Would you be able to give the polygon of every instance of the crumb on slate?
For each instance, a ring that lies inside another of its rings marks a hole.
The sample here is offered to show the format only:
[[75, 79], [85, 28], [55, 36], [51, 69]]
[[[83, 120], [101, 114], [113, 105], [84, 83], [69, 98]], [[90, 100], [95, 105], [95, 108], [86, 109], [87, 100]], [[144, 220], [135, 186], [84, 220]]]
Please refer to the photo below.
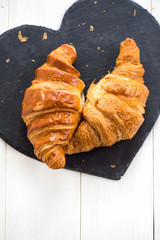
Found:
[[115, 168], [117, 166], [115, 165], [110, 165], [111, 168]]
[[136, 15], [136, 8], [134, 11], [134, 18]]
[[104, 52], [104, 50], [101, 51]]
[[1, 104], [2, 103], [5, 101], [1, 100]]
[[9, 63], [10, 62], [10, 58], [9, 57], [6, 61], [6, 63]]
[[80, 24], [77, 26], [80, 27]]
[[20, 82], [20, 80], [17, 80], [17, 82]]
[[36, 60], [34, 59], [32, 59], [32, 62], [36, 62]]
[[46, 32], [44, 32], [43, 35], [42, 40], [47, 40], [48, 36]]
[[97, 50], [100, 50], [100, 47], [98, 45]]
[[106, 10], [103, 10], [103, 13], [106, 13]]
[[81, 161], [84, 162], [84, 160]]
[[22, 93], [22, 90], [19, 92]]
[[88, 67], [88, 65], [85, 66]]
[[90, 27], [89, 31], [94, 31], [94, 28], [91, 24]]
[[97, 4], [97, 1], [94, 1], [94, 4]]
[[82, 26], [86, 25], [85, 21], [83, 24], [82, 22]]
[[117, 25], [117, 28], [119, 28], [119, 25]]
[[18, 38], [22, 43], [27, 41], [28, 39], [28, 37], [24, 36], [23, 38], [22, 33], [20, 30], [18, 33]]
[[74, 46], [73, 43], [70, 42], [69, 45]]

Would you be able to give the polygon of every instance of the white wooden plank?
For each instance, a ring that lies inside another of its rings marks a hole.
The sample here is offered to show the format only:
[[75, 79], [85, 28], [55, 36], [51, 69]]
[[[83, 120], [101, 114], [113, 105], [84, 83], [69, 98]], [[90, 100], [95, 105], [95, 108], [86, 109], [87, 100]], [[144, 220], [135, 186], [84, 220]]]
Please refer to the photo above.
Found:
[[6, 171], [5, 154], [5, 144], [0, 138], [0, 239], [4, 239], [5, 233], [5, 208], [6, 192], [6, 179], [5, 174], [6, 176]]
[[114, 240], [121, 239], [140, 240], [138, 239], [153, 240], [153, 201], [152, 194], [153, 196], [152, 187], [153, 183], [152, 176], [152, 136], [151, 133], [146, 141], [123, 178], [119, 181], [114, 181], [93, 177], [83, 174], [82, 177], [81, 210], [82, 208], [81, 219], [82, 239], [86, 240], [90, 239], [94, 240], [98, 239], [105, 240], [105, 239]]
[[[47, 239], [47, 240], [54, 239], [58, 240], [65, 239], [72, 240], [79, 239], [80, 235], [80, 173], [72, 172], [66, 170], [54, 171], [50, 169], [44, 164], [24, 156], [7, 145], [7, 199], [6, 240], [14, 239], [18, 240]], [[57, 1], [45, 0], [47, 1], [37, 0], [32, 1], [18, 0], [10, 0], [10, 27], [14, 27], [25, 23], [41, 25], [49, 27], [58, 28], [67, 5], [69, 5], [69, 1], [66, 2], [61, 0]]]
[[60, 0], [45, 0], [47, 1], [41, 0], [26, 0], [28, 1], [20, 0], [10, 0], [11, 11], [10, 14], [12, 20], [10, 22], [10, 27], [16, 27], [17, 25], [28, 24], [32, 24], [44, 26], [51, 28], [55, 30], [59, 28], [63, 17], [65, 12], [75, 1], [76, 0], [66, 0], [68, 1]]
[[160, 149], [159, 145], [160, 141], [160, 120], [159, 118], [154, 128], [154, 230], [155, 240], [159, 240], [160, 238]]
[[0, 24], [0, 34], [1, 34], [8, 29], [8, 0], [0, 0], [0, 21], [1, 19]]
[[[6, 210], [5, 212], [6, 200], [6, 165], [5, 148], [5, 144], [0, 138], [0, 239], [4, 239], [5, 237], [5, 217]], [[8, 29], [8, 1], [6, 0], [0, 0], [0, 34], [1, 34]]]
[[134, 0], [134, 2], [138, 3], [140, 5], [144, 8], [148, 10], [150, 13], [151, 9], [151, 1], [153, 0]]
[[60, 240], [64, 239], [69, 240], [78, 240], [80, 235], [80, 174], [75, 172], [64, 170], [59, 170], [55, 171], [48, 168], [46, 165], [25, 156], [8, 146], [7, 155], [7, 159], [8, 163], [7, 168], [7, 203], [6, 236], [6, 240], [16, 239], [17, 240], [45, 240], [43, 239], [51, 240], [55, 239]]
[[[152, 133], [151, 133], [138, 153], [125, 175], [119, 182], [97, 178], [83, 174], [81, 178], [81, 210], [82, 208], [81, 217], [81, 232], [82, 240], [86, 240], [90, 239], [94, 240], [99, 239], [103, 240], [107, 239], [112, 240], [122, 239], [127, 240], [138, 240], [142, 239], [149, 240], [153, 240], [153, 158]], [[151, 7], [151, 1], [138, 0], [137, 2], [150, 11]]]
[[[159, 240], [160, 238], [160, 149], [159, 145], [160, 139], [160, 120], [159, 118], [154, 128], [154, 234], [155, 240]], [[160, 1], [158, 0], [152, 0], [152, 14], [157, 20], [160, 24]]]

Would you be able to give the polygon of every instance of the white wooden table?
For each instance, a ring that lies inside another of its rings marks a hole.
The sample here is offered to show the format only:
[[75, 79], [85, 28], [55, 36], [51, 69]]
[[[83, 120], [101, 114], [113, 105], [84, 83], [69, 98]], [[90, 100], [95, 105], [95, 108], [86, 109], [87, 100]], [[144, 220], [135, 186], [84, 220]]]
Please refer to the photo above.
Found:
[[[119, 181], [114, 181], [66, 170], [52, 171], [44, 164], [29, 158], [18, 152], [0, 140], [0, 240], [85, 240], [118, 240], [160, 240], [160, 144], [160, 121], [157, 121], [156, 125], [132, 163], [124, 177]], [[58, 29], [60, 25], [63, 15], [75, 0], [0, 0], [0, 34], [9, 29], [24, 24], [33, 24], [45, 26], [54, 29]], [[140, 4], [155, 16], [160, 22], [160, 0], [137, 0], [136, 2]]]

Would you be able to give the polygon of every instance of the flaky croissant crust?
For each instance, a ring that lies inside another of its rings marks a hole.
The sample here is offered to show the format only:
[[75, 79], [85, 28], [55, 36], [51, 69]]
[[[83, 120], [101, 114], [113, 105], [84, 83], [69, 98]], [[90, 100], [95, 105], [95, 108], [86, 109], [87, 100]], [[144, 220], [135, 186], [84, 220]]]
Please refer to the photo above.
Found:
[[35, 78], [30, 87], [25, 92], [22, 104], [22, 117], [27, 126], [27, 136], [33, 145], [34, 147], [34, 152], [37, 157], [46, 163], [49, 167], [57, 169], [65, 166], [65, 155], [63, 146], [67, 144], [71, 138], [81, 118], [83, 106], [82, 94], [84, 87], [84, 83], [78, 78], [80, 74], [72, 65], [77, 58], [76, 51], [74, 47], [67, 44], [64, 44], [52, 52], [48, 55], [46, 63], [36, 70], [35, 74]]
[[[145, 112], [145, 105], [148, 97], [149, 91], [145, 85], [143, 80], [144, 70], [143, 66], [140, 62], [140, 52], [134, 40], [128, 38], [120, 45], [120, 53], [116, 61], [116, 66], [113, 72], [107, 75], [96, 84], [92, 83], [87, 92], [87, 100], [83, 109], [82, 93], [85, 84], [78, 78], [80, 74], [72, 65], [77, 57], [76, 50], [72, 46], [65, 44], [56, 49], [48, 56], [45, 64], [36, 70], [35, 77], [31, 87], [26, 90], [22, 105], [22, 117], [27, 126], [27, 135], [34, 147], [34, 151], [37, 157], [46, 163], [50, 167], [55, 169], [64, 167], [65, 163], [65, 153], [70, 154], [89, 151], [96, 147], [111, 146], [119, 141], [133, 138], [144, 121], [143, 115]], [[80, 123], [82, 113], [82, 108], [83, 110], [83, 119]]]
[[133, 138], [144, 121], [143, 115], [145, 112], [145, 105], [148, 97], [149, 91], [145, 85], [143, 80], [144, 70], [143, 66], [140, 62], [140, 52], [134, 40], [128, 38], [123, 42], [121, 44], [120, 49], [120, 53], [116, 61], [116, 66], [113, 72], [107, 75], [96, 84], [92, 83], [87, 92], [87, 100], [83, 112], [83, 119], [81, 122], [69, 143], [64, 147], [67, 154], [71, 154], [93, 150], [93, 148], [104, 146], [111, 146], [119, 141]]

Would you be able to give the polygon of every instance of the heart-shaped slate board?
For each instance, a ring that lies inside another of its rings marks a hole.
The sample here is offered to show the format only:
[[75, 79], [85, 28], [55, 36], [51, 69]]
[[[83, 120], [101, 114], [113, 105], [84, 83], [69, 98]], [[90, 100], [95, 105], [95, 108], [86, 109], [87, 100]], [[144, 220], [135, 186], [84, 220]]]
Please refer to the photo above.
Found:
[[[120, 42], [127, 37], [134, 38], [141, 52], [141, 61], [146, 71], [144, 79], [146, 84], [150, 91], [149, 99], [148, 99], [144, 123], [136, 135], [132, 140], [120, 142], [111, 147], [99, 148], [86, 153], [76, 154], [71, 156], [67, 156], [66, 168], [69, 169], [112, 179], [118, 180], [125, 172], [151, 130], [160, 112], [160, 29], [159, 25], [153, 17], [144, 9], [135, 3], [128, 0], [98, 0], [97, 3], [92, 0], [79, 0], [67, 11], [63, 19], [60, 29], [56, 31], [43, 27], [26, 25], [18, 27], [8, 31], [0, 36], [0, 135], [6, 142], [19, 151], [35, 159], [33, 148], [26, 136], [26, 127], [21, 118], [21, 104], [25, 89], [30, 86], [31, 82], [34, 78], [34, 73], [35, 69], [44, 63], [48, 54], [60, 45], [64, 43], [73, 43], [76, 48], [78, 55], [78, 59], [74, 66], [81, 72], [81, 79], [86, 83], [85, 94], [92, 81], [96, 78], [96, 82], [109, 71], [112, 71], [115, 65], [115, 61], [119, 53]], [[19, 31], [22, 31], [22, 35], [28, 37], [28, 41], [24, 43], [20, 42], [17, 37]], [[41, 40], [44, 32], [48, 35], [48, 40]], [[94, 27], [94, 31], [89, 31], [91, 25]], [[117, 166], [111, 169], [111, 165]], [[10, 59], [8, 63], [5, 60]], [[96, 49], [100, 46], [100, 50]], [[35, 58], [35, 62], [31, 61]]]

